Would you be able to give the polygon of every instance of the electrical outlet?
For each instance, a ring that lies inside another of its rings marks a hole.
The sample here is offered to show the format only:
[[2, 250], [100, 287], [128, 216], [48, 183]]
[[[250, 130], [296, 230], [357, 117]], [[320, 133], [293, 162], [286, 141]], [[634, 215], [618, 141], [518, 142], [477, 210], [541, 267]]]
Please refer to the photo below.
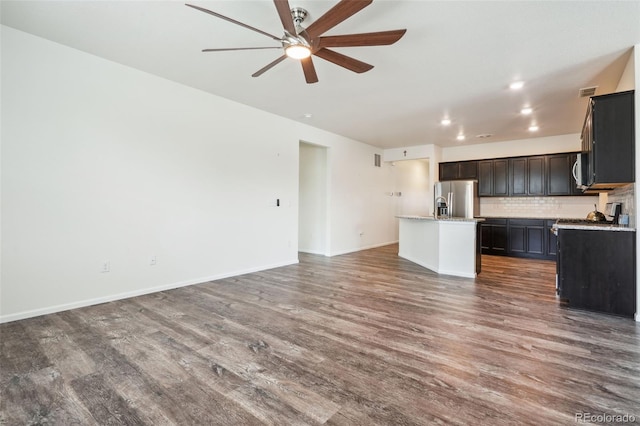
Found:
[[157, 259], [156, 255], [151, 255], [149, 258], [149, 264], [152, 266], [157, 264]]
[[105, 273], [110, 272], [110, 261], [108, 260], [102, 262], [100, 271], [101, 273]]

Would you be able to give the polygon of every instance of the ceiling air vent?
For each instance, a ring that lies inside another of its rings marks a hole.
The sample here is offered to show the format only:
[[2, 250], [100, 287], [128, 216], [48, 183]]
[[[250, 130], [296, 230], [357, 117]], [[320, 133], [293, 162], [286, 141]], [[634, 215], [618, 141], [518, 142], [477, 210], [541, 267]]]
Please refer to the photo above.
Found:
[[596, 90], [598, 86], [595, 86], [591, 87], [583, 88], [579, 89], [579, 97], [590, 97], [595, 95]]

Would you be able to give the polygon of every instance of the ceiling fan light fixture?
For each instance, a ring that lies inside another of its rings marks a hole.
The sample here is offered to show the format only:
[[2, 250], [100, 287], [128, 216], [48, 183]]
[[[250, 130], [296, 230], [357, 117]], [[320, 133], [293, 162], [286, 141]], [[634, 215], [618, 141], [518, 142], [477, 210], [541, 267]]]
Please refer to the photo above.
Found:
[[308, 47], [301, 44], [293, 44], [285, 47], [285, 52], [288, 57], [295, 59], [303, 59], [307, 58], [311, 55], [311, 51]]

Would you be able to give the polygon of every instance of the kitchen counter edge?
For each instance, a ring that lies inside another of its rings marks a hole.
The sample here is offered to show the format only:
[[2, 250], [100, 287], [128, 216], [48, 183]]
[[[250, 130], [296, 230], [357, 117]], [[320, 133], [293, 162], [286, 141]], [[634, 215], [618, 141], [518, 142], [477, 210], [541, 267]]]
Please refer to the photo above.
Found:
[[397, 215], [396, 218], [405, 219], [424, 220], [428, 220], [446, 222], [473, 222], [478, 223], [486, 220], [483, 218], [463, 218], [459, 217], [441, 218], [436, 218], [433, 216], [404, 215]]
[[634, 232], [637, 230], [632, 227], [625, 226], [612, 224], [601, 224], [597, 223], [589, 224], [583, 224], [555, 223], [552, 228], [561, 229], [586, 230], [611, 231]]

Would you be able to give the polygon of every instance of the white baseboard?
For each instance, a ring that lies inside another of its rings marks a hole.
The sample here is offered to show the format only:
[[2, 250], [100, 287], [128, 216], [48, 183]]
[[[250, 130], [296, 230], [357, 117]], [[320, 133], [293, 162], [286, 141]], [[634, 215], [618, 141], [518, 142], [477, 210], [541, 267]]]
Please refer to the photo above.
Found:
[[198, 278], [164, 285], [158, 286], [96, 298], [83, 300], [42, 308], [5, 315], [0, 315], [0, 323], [5, 323], [58, 312], [79, 308], [130, 298], [173, 289], [241, 275], [256, 272], [272, 269], [299, 263], [298, 259], [276, 264], [268, 265], [211, 276]]
[[328, 254], [329, 257], [352, 253], [365, 250], [381, 247], [398, 243], [398, 240], [394, 241], [388, 242], [378, 244], [361, 247], [335, 252]]
[[320, 251], [303, 249], [299, 248], [298, 251], [304, 253], [319, 255], [325, 255], [326, 257], [326, 253], [324, 251]]

